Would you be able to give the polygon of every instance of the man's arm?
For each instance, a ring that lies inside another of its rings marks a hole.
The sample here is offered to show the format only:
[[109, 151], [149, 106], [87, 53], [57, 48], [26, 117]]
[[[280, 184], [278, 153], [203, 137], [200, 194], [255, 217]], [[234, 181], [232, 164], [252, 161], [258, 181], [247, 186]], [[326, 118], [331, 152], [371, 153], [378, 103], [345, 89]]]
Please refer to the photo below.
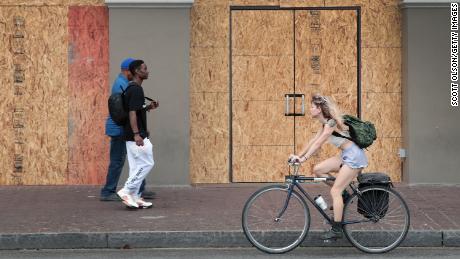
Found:
[[136, 145], [141, 146], [143, 146], [143, 140], [140, 134], [137, 124], [137, 118], [136, 111], [129, 111], [129, 120], [131, 128], [133, 131], [134, 135], [134, 139], [136, 143]]

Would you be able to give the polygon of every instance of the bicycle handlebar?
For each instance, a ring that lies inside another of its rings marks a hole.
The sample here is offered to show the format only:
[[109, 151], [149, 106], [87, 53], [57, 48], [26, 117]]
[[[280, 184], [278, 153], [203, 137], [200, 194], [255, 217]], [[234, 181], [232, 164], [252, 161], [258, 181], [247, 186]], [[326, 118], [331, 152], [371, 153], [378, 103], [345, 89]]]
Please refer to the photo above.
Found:
[[290, 165], [288, 166], [300, 166], [301, 164], [299, 159], [291, 160], [290, 159], [286, 162]]

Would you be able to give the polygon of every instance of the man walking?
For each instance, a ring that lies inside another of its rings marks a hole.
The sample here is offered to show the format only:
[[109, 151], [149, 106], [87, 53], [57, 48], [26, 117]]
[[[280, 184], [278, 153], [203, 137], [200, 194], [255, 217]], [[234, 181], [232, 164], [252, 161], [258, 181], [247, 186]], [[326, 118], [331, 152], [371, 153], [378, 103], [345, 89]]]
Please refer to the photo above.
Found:
[[152, 203], [144, 201], [139, 194], [142, 182], [154, 166], [154, 162], [152, 145], [149, 139], [149, 132], [147, 128], [147, 124], [146, 111], [157, 108], [159, 104], [154, 101], [148, 105], [145, 104], [145, 98], [142, 84], [144, 80], [148, 79], [149, 72], [145, 63], [141, 60], [135, 60], [128, 66], [133, 78], [125, 95], [125, 108], [129, 113], [129, 121], [124, 128], [124, 134], [126, 142], [126, 147], [129, 165], [129, 176], [123, 188], [117, 192], [124, 204], [131, 208], [148, 208], [152, 207]]
[[[116, 194], [116, 190], [126, 157], [126, 146], [123, 133], [123, 127], [116, 124], [109, 115], [106, 121], [106, 134], [111, 138], [110, 145], [110, 163], [108, 169], [105, 186], [101, 189], [100, 198], [101, 201], [120, 201], [120, 198]], [[129, 70], [129, 65], [135, 59], [131, 58], [126, 58], [121, 64], [121, 71], [120, 73], [112, 85], [111, 94], [123, 92], [121, 91], [126, 89], [129, 82], [132, 78], [131, 72]], [[145, 192], [141, 195], [146, 198], [153, 198], [153, 192]], [[140, 190], [141, 194], [144, 191], [145, 181], [143, 181]]]

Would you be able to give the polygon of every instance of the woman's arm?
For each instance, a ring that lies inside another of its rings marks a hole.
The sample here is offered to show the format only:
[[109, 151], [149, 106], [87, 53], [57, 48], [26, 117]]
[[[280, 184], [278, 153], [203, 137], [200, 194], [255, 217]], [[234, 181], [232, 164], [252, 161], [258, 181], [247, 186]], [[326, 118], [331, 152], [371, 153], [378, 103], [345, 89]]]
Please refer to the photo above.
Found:
[[313, 138], [301, 149], [301, 151], [298, 156], [299, 158], [303, 156], [309, 149], [312, 145], [320, 136], [323, 130], [322, 128], [321, 130], [317, 132]]
[[310, 158], [327, 140], [332, 134], [334, 132], [335, 126], [333, 127], [327, 124], [325, 124], [322, 131], [321, 130], [321, 134], [312, 141], [311, 145], [310, 145], [305, 153], [301, 153], [302, 156], [300, 156], [300, 161], [303, 162]]

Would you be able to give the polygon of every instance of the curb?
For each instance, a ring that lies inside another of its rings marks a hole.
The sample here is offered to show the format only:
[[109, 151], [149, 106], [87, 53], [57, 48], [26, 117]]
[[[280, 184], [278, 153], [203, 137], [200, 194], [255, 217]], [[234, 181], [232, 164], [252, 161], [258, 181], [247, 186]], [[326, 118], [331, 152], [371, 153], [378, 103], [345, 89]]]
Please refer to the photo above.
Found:
[[460, 247], [460, 231], [456, 230], [450, 230], [448, 231], [444, 231], [443, 234], [443, 242], [444, 246], [451, 247]]
[[107, 235], [103, 233], [40, 233], [24, 234], [0, 234], [0, 250], [23, 249], [61, 249], [84, 248], [107, 248]]
[[[95, 232], [81, 233], [38, 233], [0, 234], [0, 250], [27, 249], [81, 249], [104, 248], [217, 248], [252, 247], [242, 231], [154, 231], [152, 232], [117, 232], [99, 233]], [[401, 247], [460, 247], [460, 231], [456, 230], [440, 231], [418, 231], [414, 230], [409, 232]], [[301, 246], [314, 247], [337, 247], [352, 246], [345, 238], [335, 242], [325, 243], [319, 238], [323, 231], [314, 230], [309, 232]], [[287, 233], [277, 233], [281, 237]]]

